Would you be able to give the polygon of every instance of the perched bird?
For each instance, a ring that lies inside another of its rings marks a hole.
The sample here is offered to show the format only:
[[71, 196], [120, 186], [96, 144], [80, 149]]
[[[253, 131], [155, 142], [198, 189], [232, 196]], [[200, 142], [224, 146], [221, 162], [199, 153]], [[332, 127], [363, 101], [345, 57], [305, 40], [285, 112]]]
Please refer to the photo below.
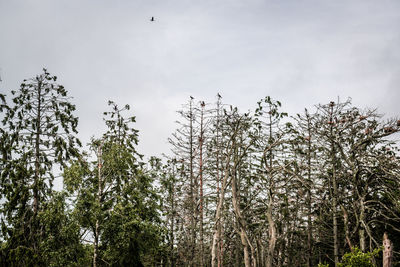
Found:
[[204, 107], [205, 106], [205, 102], [203, 101], [201, 101], [201, 106]]
[[191, 96], [190, 97], [192, 101], [193, 99], [195, 98]]
[[151, 17], [150, 21], [155, 21], [154, 17]]
[[218, 98], [222, 98], [220, 94], [218, 92], [217, 94]]

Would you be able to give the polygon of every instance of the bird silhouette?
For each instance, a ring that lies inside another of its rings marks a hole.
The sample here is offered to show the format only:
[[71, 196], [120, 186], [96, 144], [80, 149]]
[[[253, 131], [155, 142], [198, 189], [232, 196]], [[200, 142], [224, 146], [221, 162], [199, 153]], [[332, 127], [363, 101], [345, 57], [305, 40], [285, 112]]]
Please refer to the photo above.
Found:
[[190, 97], [192, 101], [193, 99], [195, 98], [191, 96]]
[[217, 94], [218, 98], [222, 98], [220, 94], [218, 92]]
[[201, 106], [204, 107], [205, 106], [205, 102], [203, 101], [201, 101]]
[[155, 21], [154, 17], [151, 17], [150, 21]]

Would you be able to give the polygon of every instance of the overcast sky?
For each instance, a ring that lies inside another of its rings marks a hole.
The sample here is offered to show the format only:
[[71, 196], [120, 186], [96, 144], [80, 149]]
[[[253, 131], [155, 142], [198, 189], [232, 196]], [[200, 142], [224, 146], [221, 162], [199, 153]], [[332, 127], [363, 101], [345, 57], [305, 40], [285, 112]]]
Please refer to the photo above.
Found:
[[[213, 102], [218, 91], [223, 97], [224, 102], [238, 106], [244, 111], [254, 108], [257, 101], [267, 95], [283, 102], [283, 110], [294, 114], [319, 103], [350, 97], [358, 107], [373, 107], [391, 117], [400, 114], [400, 1], [369, 0], [352, 1], [218, 0], [174, 1], [164, 0], [106, 0], [81, 1], [67, 0], [0, 0], [0, 61], [1, 75], [0, 92], [5, 93], [18, 88], [23, 79], [33, 77], [46, 67], [51, 74], [59, 76], [58, 82], [65, 86], [77, 107], [76, 115], [80, 118], [79, 130], [81, 139], [86, 143], [92, 135], [99, 136], [103, 130], [102, 112], [107, 110], [107, 100], [113, 100], [121, 105], [130, 104], [137, 121], [136, 127], [141, 131], [139, 151], [147, 156], [158, 155], [168, 150], [167, 140], [176, 126], [174, 122], [178, 117], [176, 112], [192, 95], [198, 100]], [[149, 21], [153, 15], [156, 21]]]

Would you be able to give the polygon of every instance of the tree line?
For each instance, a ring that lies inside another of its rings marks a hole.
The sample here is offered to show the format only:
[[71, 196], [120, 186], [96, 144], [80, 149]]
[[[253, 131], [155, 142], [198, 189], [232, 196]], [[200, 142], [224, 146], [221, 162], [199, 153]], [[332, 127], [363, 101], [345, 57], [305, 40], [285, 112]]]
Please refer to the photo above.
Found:
[[[213, 103], [198, 101], [191, 97], [178, 113], [180, 118], [169, 140], [171, 151], [162, 158], [152, 157], [146, 160], [136, 149], [139, 141], [138, 132], [134, 127], [135, 118], [130, 112], [130, 107], [109, 101], [109, 110], [102, 114], [107, 130], [83, 147], [77, 136], [78, 119], [74, 114], [76, 108], [65, 88], [57, 83], [57, 78], [44, 69], [43, 73], [25, 81], [9, 96], [0, 93], [0, 135], [0, 183], [1, 205], [0, 266], [244, 266], [248, 267], [295, 266], [344, 266], [351, 255], [364, 255], [372, 266], [382, 263], [382, 239], [384, 235], [394, 241], [393, 265], [400, 265], [398, 245], [400, 238], [400, 162], [397, 134], [400, 130], [400, 119], [387, 119], [374, 110], [355, 107], [350, 99], [319, 104], [292, 117], [282, 110], [282, 103], [268, 96], [257, 102], [254, 110], [243, 112], [236, 107], [225, 103], [219, 93]], [[52, 185], [57, 177], [62, 177], [63, 190], [55, 190]]]

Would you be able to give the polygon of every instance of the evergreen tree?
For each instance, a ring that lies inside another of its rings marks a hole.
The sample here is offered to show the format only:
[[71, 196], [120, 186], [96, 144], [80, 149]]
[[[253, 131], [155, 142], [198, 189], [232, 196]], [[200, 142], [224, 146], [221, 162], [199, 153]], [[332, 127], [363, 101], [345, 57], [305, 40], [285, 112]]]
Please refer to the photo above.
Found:
[[109, 101], [112, 110], [103, 114], [108, 116], [105, 120], [108, 129], [101, 139], [93, 139], [90, 146], [97, 159], [94, 163], [84, 160], [76, 161], [72, 167], [65, 173], [66, 185], [70, 192], [77, 192], [75, 212], [80, 215], [79, 219], [86, 236], [93, 236], [93, 266], [111, 265], [116, 266], [142, 266], [145, 262], [152, 263], [158, 259], [154, 256], [158, 253], [159, 237], [158, 197], [153, 187], [152, 178], [147, 174], [139, 160], [141, 156], [137, 153], [136, 148], [138, 141], [137, 131], [129, 125], [135, 121], [135, 117], [124, 118], [122, 113], [130, 108], [127, 104], [122, 110], [114, 102]]
[[[5, 262], [11, 265], [25, 266], [30, 265], [46, 265], [47, 261], [41, 245], [53, 237], [49, 231], [44, 218], [48, 204], [53, 195], [52, 190], [56, 167], [64, 168], [69, 159], [77, 158], [80, 141], [75, 137], [78, 120], [73, 114], [75, 107], [71, 102], [64, 87], [56, 83], [57, 77], [51, 76], [45, 68], [42, 73], [34, 78], [24, 81], [18, 91], [12, 91], [12, 106], [6, 108], [3, 120], [2, 141], [3, 158], [8, 159], [2, 162], [1, 183], [1, 193], [4, 201], [2, 211], [2, 232], [5, 243], [2, 248], [2, 253]], [[57, 246], [50, 249], [57, 250]], [[63, 246], [68, 246], [66, 242]]]

